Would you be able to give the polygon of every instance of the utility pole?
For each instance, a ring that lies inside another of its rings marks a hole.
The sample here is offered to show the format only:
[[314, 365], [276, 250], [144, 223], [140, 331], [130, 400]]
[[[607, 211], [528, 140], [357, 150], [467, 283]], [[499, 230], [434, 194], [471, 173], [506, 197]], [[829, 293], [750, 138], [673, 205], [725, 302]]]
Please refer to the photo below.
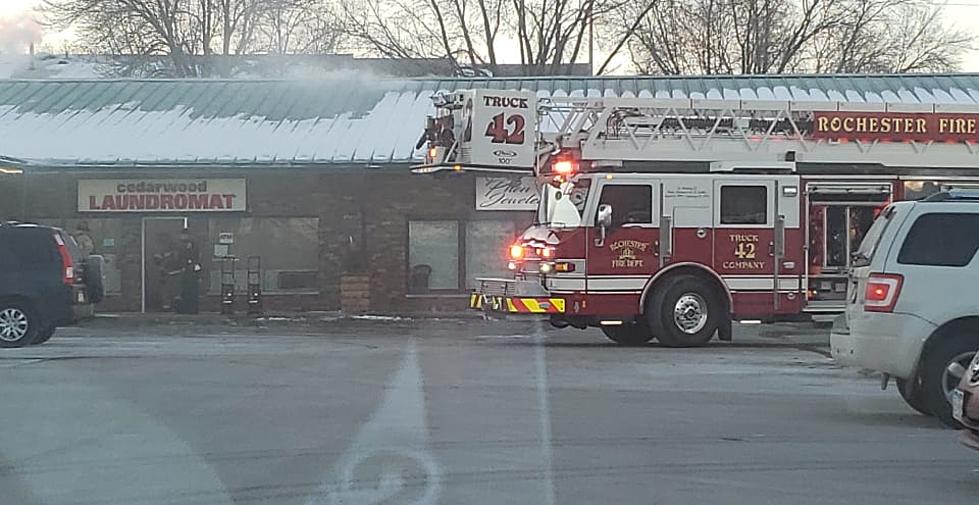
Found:
[[593, 1], [589, 3], [588, 16], [588, 51], [589, 73], [590, 77], [594, 75], [594, 45], [593, 28], [594, 24], [593, 15], [593, 6], [594, 2]]

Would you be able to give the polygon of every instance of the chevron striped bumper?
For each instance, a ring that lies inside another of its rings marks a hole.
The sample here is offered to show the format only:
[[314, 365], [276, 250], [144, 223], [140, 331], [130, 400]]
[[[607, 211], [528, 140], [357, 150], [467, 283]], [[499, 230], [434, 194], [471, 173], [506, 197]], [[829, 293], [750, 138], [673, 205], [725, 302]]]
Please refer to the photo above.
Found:
[[473, 293], [470, 298], [470, 308], [476, 310], [520, 314], [559, 314], [565, 312], [565, 302], [564, 298], [546, 297], [519, 297], [484, 295]]

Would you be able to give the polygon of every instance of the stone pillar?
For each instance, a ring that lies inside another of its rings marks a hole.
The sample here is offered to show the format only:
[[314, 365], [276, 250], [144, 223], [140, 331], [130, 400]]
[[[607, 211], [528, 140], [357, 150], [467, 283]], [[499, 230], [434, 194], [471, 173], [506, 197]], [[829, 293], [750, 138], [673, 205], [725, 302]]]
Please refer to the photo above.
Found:
[[363, 314], [369, 311], [370, 307], [370, 276], [366, 274], [342, 274], [340, 278], [340, 299], [342, 312], [347, 315], [352, 315]]

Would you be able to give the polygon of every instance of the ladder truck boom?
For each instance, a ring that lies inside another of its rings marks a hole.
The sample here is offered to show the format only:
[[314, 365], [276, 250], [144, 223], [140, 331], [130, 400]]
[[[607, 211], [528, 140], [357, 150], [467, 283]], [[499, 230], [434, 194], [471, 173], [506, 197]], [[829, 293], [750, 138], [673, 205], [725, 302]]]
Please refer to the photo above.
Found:
[[[936, 104], [720, 100], [697, 99], [536, 97], [533, 93], [475, 90], [436, 97], [437, 113], [430, 119], [424, 138], [429, 146], [425, 164], [419, 168], [421, 172], [448, 168], [509, 171], [531, 171], [552, 153], [568, 148], [580, 152], [580, 159], [606, 165], [634, 161], [742, 161], [746, 162], [789, 161], [808, 163], [865, 164], [912, 168], [921, 167], [971, 168], [979, 166], [978, 105]], [[524, 109], [500, 107], [499, 95], [528, 104]], [[516, 154], [516, 141], [533, 142], [533, 148], [524, 144], [519, 156], [503, 157], [494, 154]]]

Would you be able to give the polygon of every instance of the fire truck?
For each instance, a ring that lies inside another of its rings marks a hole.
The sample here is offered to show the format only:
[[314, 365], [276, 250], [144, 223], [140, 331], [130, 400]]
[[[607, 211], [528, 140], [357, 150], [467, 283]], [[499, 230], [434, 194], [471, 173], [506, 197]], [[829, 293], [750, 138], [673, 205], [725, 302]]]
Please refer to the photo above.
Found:
[[541, 193], [535, 222], [509, 245], [507, 265], [513, 276], [480, 279], [469, 301], [472, 309], [510, 314], [546, 314], [555, 327], [600, 327], [613, 342], [635, 345], [657, 339], [665, 346], [701, 346], [713, 338], [732, 339], [732, 320], [774, 320], [841, 310], [847, 293], [847, 268], [864, 254], [860, 247], [878, 213], [889, 203], [950, 186], [979, 185], [979, 137], [979, 106], [958, 104], [762, 101], [637, 97], [539, 97], [531, 92], [478, 89], [439, 94], [418, 147], [426, 147], [425, 163], [414, 167], [415, 172], [480, 171], [535, 176]]

